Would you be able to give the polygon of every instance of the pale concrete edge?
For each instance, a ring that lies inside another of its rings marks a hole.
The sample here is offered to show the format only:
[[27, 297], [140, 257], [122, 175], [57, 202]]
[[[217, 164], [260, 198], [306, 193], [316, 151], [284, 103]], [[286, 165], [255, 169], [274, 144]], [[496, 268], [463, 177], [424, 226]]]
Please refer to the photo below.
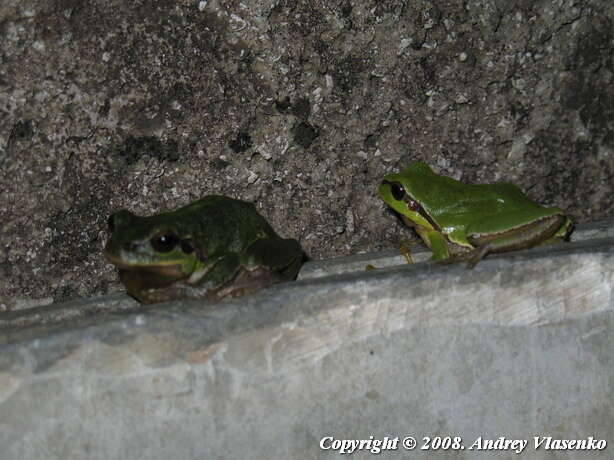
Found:
[[[354, 272], [279, 284], [247, 297], [218, 303], [199, 301], [179, 301], [148, 306], [140, 305], [126, 295], [116, 294], [78, 302], [92, 306], [94, 313], [86, 317], [74, 317], [56, 324], [45, 324], [22, 328], [5, 328], [0, 330], [0, 344], [5, 344], [40, 339], [50, 340], [76, 329], [83, 329], [82, 338], [90, 334], [100, 335], [113, 330], [113, 335], [136, 335], [141, 327], [164, 329], [163, 324], [168, 321], [186, 322], [186, 330], [195, 331], [194, 323], [200, 323], [199, 335], [211, 342], [218, 340], [229, 332], [241, 332], [265, 326], [270, 327], [331, 308], [324, 299], [345, 295], [354, 283], [387, 283], [406, 282], [409, 277], [416, 285], [433, 280], [453, 279], [468, 269], [459, 264], [443, 265], [428, 262], [360, 272]], [[579, 254], [595, 253], [614, 254], [614, 238], [606, 238], [512, 253], [483, 261], [479, 269], [489, 274], [509, 270], [514, 265], [523, 266], [526, 261], [550, 257], [563, 258]], [[100, 306], [106, 302], [116, 303], [115, 311], [98, 314]], [[71, 309], [75, 308], [76, 301], [42, 308]]]
[[[399, 250], [385, 250], [387, 251], [356, 254], [347, 256], [343, 256], [325, 260], [315, 260], [306, 262], [302, 268], [298, 278], [304, 278], [313, 277], [312, 272], [317, 273], [324, 273], [328, 271], [335, 273], [340, 267], [358, 264], [376, 264], [384, 260], [396, 258], [400, 255]], [[571, 242], [575, 243], [592, 239], [598, 239], [614, 237], [614, 220], [602, 220], [583, 224], [577, 226], [571, 236]], [[431, 253], [427, 248], [420, 246], [414, 246], [411, 248], [412, 254], [416, 254]]]

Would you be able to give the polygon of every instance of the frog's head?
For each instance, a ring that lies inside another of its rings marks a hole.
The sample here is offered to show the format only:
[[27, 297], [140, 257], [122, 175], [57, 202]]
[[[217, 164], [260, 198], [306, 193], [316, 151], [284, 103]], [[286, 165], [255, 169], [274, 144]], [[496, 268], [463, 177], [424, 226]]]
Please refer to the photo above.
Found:
[[429, 175], [435, 175], [426, 163], [418, 162], [412, 165], [400, 173], [385, 176], [379, 188], [379, 195], [390, 207], [400, 214], [406, 224], [413, 226], [419, 226], [430, 230], [434, 228], [431, 219], [424, 208], [424, 200], [428, 198], [421, 193], [425, 180], [428, 180]]
[[139, 270], [151, 273], [170, 281], [186, 277], [193, 272], [198, 263], [198, 256], [190, 236], [186, 234], [170, 219], [164, 214], [148, 217], [140, 217], [126, 210], [121, 210], [111, 216], [108, 221], [111, 234], [104, 251], [106, 259], [121, 270]]

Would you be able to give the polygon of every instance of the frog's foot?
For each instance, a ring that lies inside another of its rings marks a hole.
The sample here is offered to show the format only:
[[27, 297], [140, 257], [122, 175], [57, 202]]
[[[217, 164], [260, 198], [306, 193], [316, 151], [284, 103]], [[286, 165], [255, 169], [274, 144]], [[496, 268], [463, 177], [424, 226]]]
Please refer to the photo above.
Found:
[[443, 258], [438, 258], [432, 260], [438, 264], [447, 265], [462, 262], [467, 262], [467, 268], [472, 268], [488, 253], [489, 249], [487, 246], [482, 247], [463, 252], [459, 252], [451, 254], [447, 257]]
[[212, 300], [219, 300], [225, 298], [230, 298], [239, 297], [251, 293], [260, 289], [279, 282], [287, 281], [286, 277], [266, 267], [261, 267], [251, 270], [241, 267], [232, 281], [217, 289], [209, 290], [206, 297]]
[[441, 259], [432, 259], [433, 262], [440, 265], [448, 265], [456, 263], [460, 261], [462, 261], [457, 257], [447, 257], [449, 258]]
[[481, 261], [491, 249], [488, 245], [484, 245], [468, 252], [462, 255], [462, 259], [467, 262], [467, 268], [471, 269], [475, 267], [479, 261]]
[[403, 238], [399, 243], [399, 249], [400, 253], [404, 256], [408, 264], [412, 264], [417, 263], [413, 260], [412, 253], [412, 247], [417, 245], [414, 239], [408, 238]]
[[405, 258], [408, 264], [413, 264], [414, 262], [411, 253], [411, 248], [404, 242], [402, 242], [399, 249], [401, 253]]

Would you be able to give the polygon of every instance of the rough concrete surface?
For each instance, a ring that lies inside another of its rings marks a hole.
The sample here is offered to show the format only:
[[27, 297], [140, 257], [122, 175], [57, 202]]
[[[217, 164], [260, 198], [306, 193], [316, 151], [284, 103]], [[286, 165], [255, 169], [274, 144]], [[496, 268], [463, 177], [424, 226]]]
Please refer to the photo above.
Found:
[[109, 213], [125, 207], [142, 215], [172, 209], [207, 194], [218, 193], [253, 201], [284, 236], [297, 238], [314, 259], [392, 248], [408, 234], [374, 194], [381, 177], [421, 158], [441, 172], [470, 182], [513, 181], [541, 202], [560, 206], [579, 222], [612, 216], [614, 92], [612, 51], [614, 6], [611, 0], [461, 1], [442, 2], [393, 0], [386, 1], [258, 0], [148, 1], [2, 0], [0, 12], [0, 309], [15, 310], [121, 290], [113, 269], [100, 258]]
[[[424, 436], [461, 436], [465, 451], [412, 452], [411, 458], [483, 459], [611, 458], [614, 431], [614, 245], [611, 238], [542, 248], [484, 260], [473, 271], [457, 265], [420, 264], [328, 276], [274, 286], [252, 296], [219, 304], [180, 302], [158, 305], [145, 311], [67, 323], [55, 329], [4, 331], [0, 366], [0, 458], [13, 459], [238, 459], [298, 459], [337, 458], [337, 454], [318, 449], [321, 438], [356, 439], [414, 436], [421, 442]], [[603, 452], [558, 452], [533, 449], [533, 436], [550, 436], [557, 439], [603, 439], [610, 444]], [[468, 449], [477, 438], [500, 438], [527, 439], [532, 444], [519, 456], [511, 452], [477, 452]], [[410, 458], [404, 450], [382, 453], [383, 458]], [[361, 452], [351, 458], [372, 458], [372, 454]]]

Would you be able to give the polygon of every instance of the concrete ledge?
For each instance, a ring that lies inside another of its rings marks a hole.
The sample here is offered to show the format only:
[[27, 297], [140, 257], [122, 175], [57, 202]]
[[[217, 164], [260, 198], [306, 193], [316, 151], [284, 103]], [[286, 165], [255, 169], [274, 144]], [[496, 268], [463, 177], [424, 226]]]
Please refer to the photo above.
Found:
[[[0, 343], [2, 343], [1, 331], [13, 331], [17, 328], [31, 328], [35, 326], [49, 327], [50, 325], [119, 312], [144, 311], [144, 307], [124, 293], [116, 293], [96, 298], [82, 299], [59, 304], [48, 304], [9, 312], [0, 312]], [[366, 253], [325, 260], [307, 262], [300, 271], [298, 279], [303, 280], [328, 277], [332, 275], [355, 272], [361, 277], [366, 274], [366, 267], [370, 265], [379, 268], [386, 268], [407, 265], [406, 259], [396, 250], [373, 253]], [[573, 234], [572, 239], [573, 243], [599, 240], [614, 237], [613, 221], [600, 221], [580, 226]], [[412, 256], [416, 265], [416, 272], [432, 269], [421, 263], [429, 260], [431, 252], [421, 246], [416, 246], [412, 251]], [[564, 245], [558, 248], [551, 246], [534, 249], [528, 253], [535, 251], [542, 256], [552, 248], [558, 249], [571, 249]], [[523, 252], [496, 256], [489, 255], [489, 259], [498, 258], [512, 258]], [[434, 270], [440, 270], [442, 266], [436, 265]]]
[[[354, 271], [364, 271], [366, 264], [381, 268], [408, 264], [405, 257], [397, 250], [367, 253], [341, 257], [327, 260], [309, 262], [300, 270], [299, 279], [307, 279]], [[597, 221], [578, 226], [572, 234], [570, 241], [576, 242], [614, 237], [613, 221]], [[431, 252], [425, 247], [421, 245], [411, 248], [413, 261], [415, 263], [426, 262], [431, 256]]]
[[[466, 449], [479, 437], [528, 439], [538, 436], [572, 439], [596, 438], [614, 442], [614, 239], [608, 238], [547, 247], [486, 259], [471, 271], [460, 265], [417, 264], [319, 277], [276, 286], [246, 298], [218, 304], [187, 302], [161, 304], [134, 312], [60, 321], [56, 325], [2, 330], [0, 362], [0, 458], [97, 459], [122, 458], [164, 459], [255, 458], [316, 459], [335, 455], [318, 447], [321, 438], [358, 439], [411, 436], [462, 436]], [[575, 453], [535, 450], [530, 443], [522, 458], [612, 458], [611, 445], [604, 451]], [[427, 453], [416, 449], [411, 458], [488, 458], [492, 453], [469, 450]], [[389, 453], [391, 458], [407, 458], [402, 450]], [[517, 457], [509, 450], [496, 458]], [[371, 458], [371, 453], [361, 452], [354, 458]], [[132, 302], [116, 295], [114, 303]]]

